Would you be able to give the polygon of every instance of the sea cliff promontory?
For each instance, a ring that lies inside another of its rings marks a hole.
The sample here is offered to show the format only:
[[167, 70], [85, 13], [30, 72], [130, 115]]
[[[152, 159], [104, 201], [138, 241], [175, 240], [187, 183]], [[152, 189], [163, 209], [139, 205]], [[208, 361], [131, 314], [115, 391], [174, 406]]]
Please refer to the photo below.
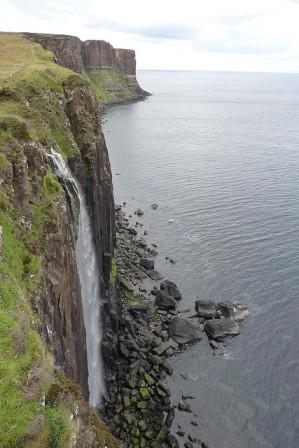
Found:
[[103, 40], [92, 40], [82, 41], [78, 38], [74, 36], [46, 34], [26, 33], [26, 36], [34, 42], [38, 43], [46, 49], [51, 50], [55, 55], [57, 63], [78, 73], [84, 75], [89, 79], [103, 104], [108, 105], [136, 100], [140, 99], [148, 95], [139, 85], [136, 76], [136, 59], [134, 50], [122, 49], [116, 49], [109, 43]]

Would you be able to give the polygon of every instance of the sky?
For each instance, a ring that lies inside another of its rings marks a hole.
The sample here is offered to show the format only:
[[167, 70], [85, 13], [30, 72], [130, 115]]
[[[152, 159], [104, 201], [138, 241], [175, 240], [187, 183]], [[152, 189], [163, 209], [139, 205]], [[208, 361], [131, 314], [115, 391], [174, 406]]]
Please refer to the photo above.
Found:
[[108, 41], [115, 47], [132, 48], [136, 50], [138, 69], [181, 70], [205, 70], [279, 72], [299, 73], [299, 0], [108, 0], [104, 1], [94, 0], [0, 0], [1, 11], [0, 24], [0, 31], [25, 31], [76, 35], [83, 40], [92, 39], [100, 39]]

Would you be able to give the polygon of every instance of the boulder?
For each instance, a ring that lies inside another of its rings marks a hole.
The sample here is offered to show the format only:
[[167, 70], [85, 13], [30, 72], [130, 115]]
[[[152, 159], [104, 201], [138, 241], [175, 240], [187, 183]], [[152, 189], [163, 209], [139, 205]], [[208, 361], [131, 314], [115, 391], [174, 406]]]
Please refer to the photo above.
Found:
[[119, 278], [120, 285], [129, 291], [132, 292], [134, 291], [134, 287], [133, 286], [126, 278], [122, 277]]
[[190, 404], [183, 400], [180, 400], [178, 404], [178, 408], [179, 410], [191, 413], [191, 408]]
[[150, 258], [143, 256], [140, 261], [140, 265], [146, 269], [147, 270], [153, 270], [154, 268], [154, 260]]
[[198, 316], [201, 317], [208, 319], [215, 317], [217, 312], [215, 303], [211, 301], [197, 300], [195, 303], [195, 309], [197, 313]]
[[164, 292], [168, 295], [172, 297], [176, 300], [178, 301], [182, 299], [182, 295], [177, 286], [175, 283], [169, 280], [164, 280], [160, 285], [160, 290]]
[[204, 328], [208, 336], [213, 339], [218, 339], [222, 338], [226, 336], [235, 336], [239, 334], [240, 330], [239, 326], [236, 321], [230, 318], [221, 318], [223, 319], [208, 320], [206, 323]]
[[144, 215], [144, 211], [143, 210], [139, 208], [139, 209], [136, 210], [135, 214], [138, 216], [140, 216]]
[[160, 308], [167, 310], [175, 309], [177, 305], [177, 304], [174, 298], [170, 296], [159, 290], [156, 293], [155, 301], [155, 305]]
[[193, 341], [202, 339], [202, 331], [188, 320], [186, 319], [180, 318], [171, 321], [169, 325], [169, 334], [177, 343], [182, 344], [188, 343]]
[[177, 439], [174, 435], [168, 435], [166, 441], [167, 439], [168, 446], [171, 448], [179, 448], [179, 443]]
[[159, 272], [155, 270], [151, 270], [148, 274], [151, 279], [155, 281], [157, 281], [163, 279], [163, 275]]
[[220, 312], [223, 317], [227, 318], [231, 318], [237, 321], [241, 321], [243, 320], [250, 314], [246, 305], [239, 303], [234, 303], [230, 301], [226, 301], [228, 302], [221, 302], [217, 304], [217, 310]]

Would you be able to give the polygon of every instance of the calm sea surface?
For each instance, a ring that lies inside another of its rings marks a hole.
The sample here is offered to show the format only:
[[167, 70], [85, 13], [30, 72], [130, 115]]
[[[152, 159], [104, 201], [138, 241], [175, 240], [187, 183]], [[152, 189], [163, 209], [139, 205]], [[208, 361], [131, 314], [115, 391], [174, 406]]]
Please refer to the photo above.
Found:
[[[188, 433], [208, 441], [215, 448], [299, 448], [299, 75], [221, 73], [205, 72], [138, 72], [141, 86], [154, 94], [146, 101], [110, 109], [105, 116], [104, 130], [112, 166], [116, 203], [126, 201], [128, 213], [140, 207], [144, 210], [144, 229], [148, 230], [148, 241], [160, 245], [155, 267], [178, 284], [183, 294], [182, 308], [193, 307], [195, 298], [240, 301], [249, 304], [251, 315], [241, 326], [241, 335], [229, 341], [223, 357], [214, 357], [205, 340], [193, 346], [171, 360], [176, 372], [169, 382], [175, 403], [185, 391], [197, 396], [190, 404], [199, 417], [178, 413], [173, 429], [180, 423]], [[151, 202], [157, 202], [160, 206], [155, 212], [150, 207]], [[178, 262], [173, 265], [164, 259], [168, 255]], [[200, 425], [196, 428], [189, 423], [195, 419]]]

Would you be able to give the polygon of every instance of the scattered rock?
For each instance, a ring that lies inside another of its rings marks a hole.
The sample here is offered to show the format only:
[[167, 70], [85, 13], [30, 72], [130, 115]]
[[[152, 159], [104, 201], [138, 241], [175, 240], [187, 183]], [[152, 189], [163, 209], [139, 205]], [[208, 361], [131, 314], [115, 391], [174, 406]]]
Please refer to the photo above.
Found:
[[237, 321], [241, 321], [245, 319], [250, 314], [246, 305], [240, 303], [226, 302], [221, 302], [217, 304], [217, 308], [220, 312], [223, 317], [228, 318], [232, 318]]
[[155, 210], [158, 208], [158, 204], [156, 203], [152, 203], [151, 206], [152, 209]]
[[169, 280], [164, 280], [160, 285], [160, 290], [164, 292], [168, 295], [172, 297], [176, 300], [178, 301], [182, 299], [182, 295], [177, 286], [175, 283]]
[[196, 300], [195, 305], [195, 309], [199, 317], [202, 317], [206, 319], [210, 319], [216, 316], [216, 312], [217, 312], [215, 303], [211, 301]]
[[144, 211], [142, 209], [138, 208], [135, 212], [135, 213], [137, 216], [141, 216], [144, 215]]
[[190, 404], [183, 400], [180, 400], [178, 404], [178, 408], [179, 410], [191, 413], [192, 412]]
[[209, 337], [216, 340], [222, 338], [226, 336], [235, 336], [239, 334], [240, 330], [239, 326], [236, 321], [230, 318], [221, 318], [223, 319], [207, 320], [207, 321], [204, 328]]
[[194, 325], [187, 319], [178, 318], [170, 322], [169, 327], [169, 334], [176, 342], [180, 344], [184, 344], [192, 342], [196, 340], [202, 340], [202, 333], [200, 329]]
[[147, 270], [153, 270], [154, 268], [154, 260], [150, 258], [143, 256], [140, 261], [140, 265], [146, 269]]
[[155, 304], [158, 307], [167, 310], [175, 309], [177, 305], [175, 299], [170, 296], [169, 296], [160, 290], [159, 289], [156, 293]]

